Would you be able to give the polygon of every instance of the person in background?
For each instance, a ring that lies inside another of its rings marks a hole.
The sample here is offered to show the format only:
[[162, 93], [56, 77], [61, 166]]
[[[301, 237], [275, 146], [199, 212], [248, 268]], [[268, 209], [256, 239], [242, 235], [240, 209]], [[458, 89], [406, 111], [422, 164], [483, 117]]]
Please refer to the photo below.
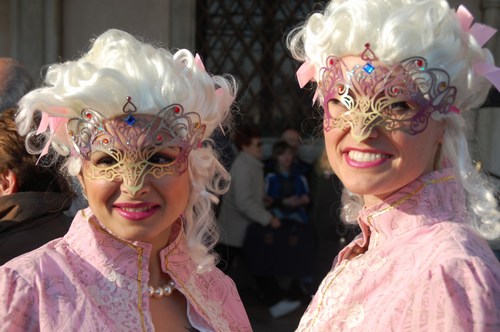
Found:
[[7, 109], [16, 107], [17, 103], [21, 97], [34, 88], [34, 83], [31, 76], [25, 67], [16, 60], [9, 58], [0, 58], [0, 112]]
[[[293, 153], [293, 157], [292, 168], [294, 172], [303, 175], [308, 179], [310, 175], [311, 165], [302, 159], [299, 154], [299, 149], [302, 143], [299, 131], [293, 128], [287, 128], [282, 131], [280, 136], [279, 141], [284, 141], [290, 146]], [[272, 157], [265, 160], [264, 163], [264, 171], [266, 175], [269, 173], [274, 171], [276, 166], [274, 161]]]
[[287, 44], [294, 58], [302, 62], [297, 74], [301, 87], [309, 81], [316, 82], [315, 99], [323, 110], [323, 130], [326, 150], [330, 164], [344, 186], [343, 217], [346, 222], [357, 223], [363, 232], [339, 252], [331, 271], [325, 276], [296, 331], [500, 331], [500, 264], [485, 240], [500, 237], [500, 213], [491, 186], [473, 164], [468, 147], [465, 113], [472, 112], [483, 104], [493, 83], [500, 89], [500, 69], [494, 66], [492, 54], [482, 46], [496, 30], [473, 22], [473, 16], [462, 6], [455, 10], [444, 0], [331, 0], [323, 11], [311, 15], [288, 35]]
[[293, 148], [286, 141], [279, 141], [274, 144], [272, 148], [272, 158], [275, 169], [265, 177], [266, 194], [268, 199], [268, 205], [271, 212], [281, 220], [285, 219], [305, 224], [308, 222], [308, 217], [306, 207], [310, 202], [309, 189], [309, 185], [305, 176], [301, 174], [292, 166], [295, 156]]
[[71, 206], [72, 191], [65, 178], [59, 171], [61, 163], [51, 162], [46, 158], [37, 163], [37, 157], [27, 152], [25, 146], [25, 137], [18, 134], [15, 119], [16, 109], [9, 109], [0, 113], [0, 166], [0, 266], [15, 257], [32, 250], [56, 238], [63, 236], [69, 228], [71, 219], [63, 213]]
[[[20, 133], [39, 142], [26, 141], [31, 152], [44, 156], [51, 149], [67, 160], [65, 169], [69, 175], [77, 178], [90, 206], [78, 212], [65, 236], [10, 261], [0, 267], [0, 330], [11, 331], [74, 331], [252, 331], [249, 321], [233, 281], [214, 266], [218, 258], [211, 252], [218, 238], [212, 204], [227, 188], [228, 174], [217, 159], [209, 140], [212, 131], [229, 119], [237, 85], [231, 76], [209, 75], [200, 58], [187, 50], [169, 51], [140, 41], [124, 31], [110, 29], [93, 40], [90, 50], [78, 59], [49, 66], [43, 87], [32, 91], [21, 99], [16, 120]], [[36, 118], [40, 118], [38, 128], [33, 128]]]
[[[236, 130], [234, 142], [239, 152], [230, 170], [231, 178], [231, 183], [229, 191], [223, 197], [218, 219], [222, 230], [221, 242], [219, 246], [222, 262], [229, 270], [237, 260], [249, 260], [256, 257], [245, 257], [243, 246], [247, 235], [248, 229], [254, 222], [264, 227], [270, 227], [276, 229], [281, 227], [281, 220], [275, 216], [266, 208], [265, 195], [265, 187], [262, 158], [262, 139], [259, 128], [249, 125], [245, 125]], [[273, 276], [254, 275], [263, 303], [268, 306], [272, 316], [280, 317], [300, 307], [300, 301], [288, 300]]]

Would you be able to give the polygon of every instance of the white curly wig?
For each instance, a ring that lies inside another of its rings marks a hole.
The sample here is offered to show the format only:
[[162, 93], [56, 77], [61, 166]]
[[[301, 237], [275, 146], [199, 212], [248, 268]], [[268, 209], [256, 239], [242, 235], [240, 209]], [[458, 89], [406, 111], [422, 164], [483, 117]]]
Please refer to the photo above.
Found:
[[[293, 57], [302, 62], [308, 62], [315, 68], [314, 79], [317, 83], [320, 79], [320, 69], [324, 67], [328, 56], [341, 57], [360, 54], [364, 51], [367, 41], [378, 59], [388, 65], [395, 64], [414, 56], [425, 57], [429, 68], [437, 68], [445, 70], [450, 75], [450, 84], [458, 89], [454, 105], [463, 113], [477, 108], [483, 104], [491, 87], [490, 82], [473, 70], [473, 64], [478, 63], [493, 64], [493, 57], [487, 49], [481, 47], [476, 39], [462, 28], [455, 11], [451, 9], [446, 0], [331, 0], [323, 12], [313, 13], [305, 22], [294, 29], [287, 37], [287, 45]], [[494, 239], [500, 237], [500, 215], [493, 192], [484, 175], [477, 171], [471, 160], [466, 133], [466, 125], [462, 114], [450, 113], [441, 116], [434, 112], [433, 119], [445, 122], [445, 131], [442, 151], [438, 168], [453, 166], [457, 177], [466, 191], [470, 209], [475, 213], [470, 225], [486, 239]], [[343, 218], [348, 222], [354, 223], [363, 204], [363, 199], [359, 196], [345, 191]], [[321, 89], [317, 89], [318, 101], [322, 105]]]
[[[187, 50], [180, 50], [173, 54], [167, 50], [140, 41], [123, 31], [113, 29], [105, 32], [94, 40], [89, 51], [77, 60], [51, 65], [48, 69], [45, 79], [45, 86], [28, 93], [20, 102], [16, 120], [20, 134], [32, 137], [36, 135], [34, 128], [38, 113], [58, 117], [71, 118], [80, 117], [82, 109], [89, 108], [96, 110], [109, 119], [122, 114], [122, 107], [130, 95], [140, 114], [155, 114], [161, 109], [172, 104], [181, 104], [186, 112], [197, 112], [201, 118], [201, 124], [206, 127], [202, 141], [206, 143], [190, 152], [188, 169], [191, 182], [191, 194], [184, 216], [187, 243], [193, 260], [202, 268], [210, 268], [215, 265], [216, 258], [211, 251], [218, 240], [218, 232], [212, 208], [213, 201], [227, 190], [230, 175], [219, 162], [216, 153], [212, 148], [209, 137], [216, 127], [230, 123], [230, 109], [237, 91], [237, 84], [230, 75], [212, 76], [206, 72], [201, 62]], [[47, 138], [52, 135], [50, 144], [59, 155], [68, 156], [67, 171], [73, 177], [81, 172], [81, 156], [71, 153], [72, 143], [64, 127], [40, 134]], [[38, 144], [29, 145], [35, 140], [29, 139], [26, 144], [31, 153], [41, 153], [43, 148]]]

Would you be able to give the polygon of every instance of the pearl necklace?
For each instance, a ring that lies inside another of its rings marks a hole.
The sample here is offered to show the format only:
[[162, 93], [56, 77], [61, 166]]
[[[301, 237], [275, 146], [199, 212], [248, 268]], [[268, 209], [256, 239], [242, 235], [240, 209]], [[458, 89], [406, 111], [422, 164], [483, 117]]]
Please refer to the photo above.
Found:
[[158, 298], [167, 297], [171, 295], [175, 289], [175, 283], [171, 280], [166, 284], [160, 287], [154, 288], [156, 287], [150, 286], [149, 286], [148, 290], [150, 298], [151, 297]]

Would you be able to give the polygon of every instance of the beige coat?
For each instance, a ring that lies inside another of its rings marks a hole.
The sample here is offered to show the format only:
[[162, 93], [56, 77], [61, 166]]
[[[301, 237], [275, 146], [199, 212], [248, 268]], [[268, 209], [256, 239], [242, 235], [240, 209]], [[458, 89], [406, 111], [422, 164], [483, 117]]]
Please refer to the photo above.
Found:
[[245, 152], [241, 151], [238, 155], [233, 164], [230, 171], [231, 175], [231, 185], [229, 191], [224, 195], [220, 212], [219, 219], [221, 226], [221, 242], [227, 245], [238, 247], [242, 247], [248, 225], [252, 222], [257, 222], [265, 226], [269, 224], [272, 218], [272, 214], [265, 208], [264, 203], [265, 188], [264, 183], [263, 166], [262, 162]]

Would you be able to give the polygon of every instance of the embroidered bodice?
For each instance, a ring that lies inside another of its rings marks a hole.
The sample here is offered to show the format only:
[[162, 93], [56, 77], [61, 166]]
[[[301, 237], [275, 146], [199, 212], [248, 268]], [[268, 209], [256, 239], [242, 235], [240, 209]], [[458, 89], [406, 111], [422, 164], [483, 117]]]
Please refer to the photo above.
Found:
[[[467, 216], [464, 194], [462, 189], [453, 176], [452, 169], [428, 174], [411, 183], [381, 203], [361, 211], [357, 221], [363, 233], [339, 253], [333, 268], [324, 279], [301, 321], [297, 331], [499, 331], [500, 324], [500, 265], [485, 241], [477, 236], [466, 224]], [[366, 252], [351, 258], [355, 247], [367, 248]]]
[[[30, 330], [51, 331], [154, 331], [149, 307], [148, 282], [148, 264], [151, 247], [148, 243], [124, 241], [110, 234], [88, 210], [78, 212], [67, 235], [9, 262], [0, 268], [0, 331], [26, 331]], [[175, 283], [177, 288], [186, 298], [188, 305], [187, 314], [191, 324], [195, 329], [202, 331], [251, 331], [251, 327], [235, 286], [231, 279], [215, 268], [204, 273], [197, 273], [196, 266], [189, 256], [182, 227], [179, 221], [172, 231], [171, 242], [160, 252], [163, 272], [168, 274]]]

